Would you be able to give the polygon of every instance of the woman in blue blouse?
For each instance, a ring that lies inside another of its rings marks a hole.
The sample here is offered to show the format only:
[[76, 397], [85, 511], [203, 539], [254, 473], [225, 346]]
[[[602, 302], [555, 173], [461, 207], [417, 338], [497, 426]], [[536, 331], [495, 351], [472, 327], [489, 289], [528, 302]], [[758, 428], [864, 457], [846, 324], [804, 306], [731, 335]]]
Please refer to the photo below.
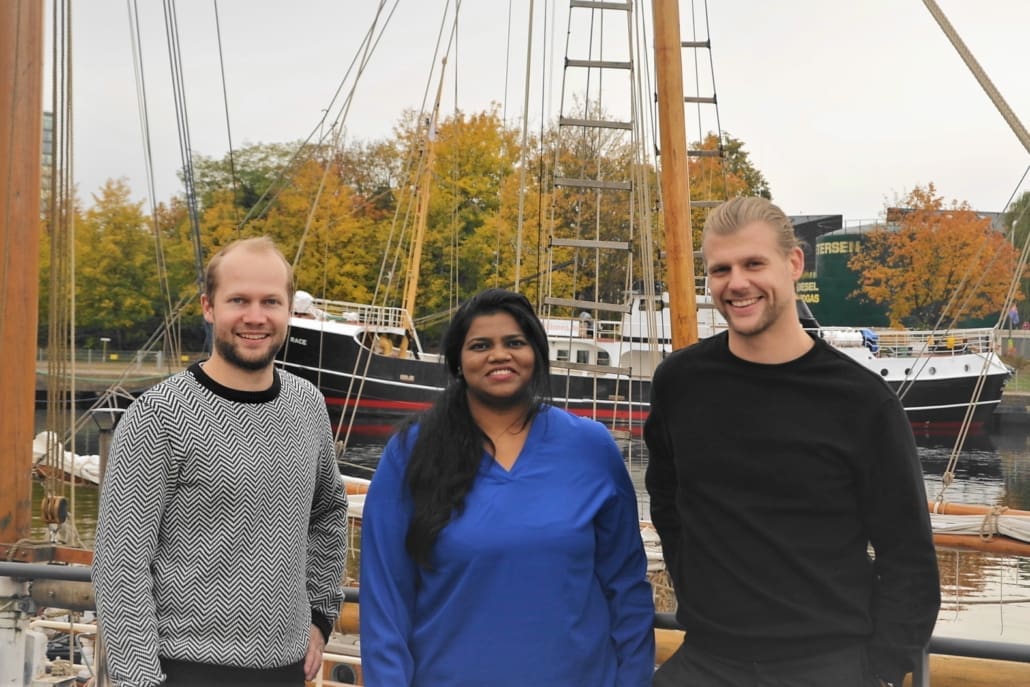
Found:
[[389, 440], [373, 480], [363, 510], [361, 561], [361, 649], [364, 683], [370, 687], [463, 686], [641, 687], [650, 684], [654, 666], [653, 604], [641, 539], [634, 491], [619, 450], [604, 426], [545, 404], [549, 383], [547, 338], [527, 299], [512, 292], [492, 288], [470, 299], [458, 310], [443, 341], [444, 357], [452, 380], [432, 408]]

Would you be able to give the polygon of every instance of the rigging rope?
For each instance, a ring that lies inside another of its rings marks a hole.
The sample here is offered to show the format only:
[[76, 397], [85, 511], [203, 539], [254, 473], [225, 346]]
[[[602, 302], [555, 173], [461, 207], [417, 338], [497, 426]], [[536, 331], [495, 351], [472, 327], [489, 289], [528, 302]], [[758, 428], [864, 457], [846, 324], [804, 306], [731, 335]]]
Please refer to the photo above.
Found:
[[203, 248], [201, 240], [197, 202], [194, 180], [191, 143], [188, 114], [186, 104], [186, 95], [177, 17], [174, 0], [164, 0], [163, 5], [171, 75], [175, 108], [186, 205], [190, 223], [196, 279], [198, 293], [202, 293], [204, 287]]
[[154, 241], [158, 283], [164, 300], [164, 332], [163, 349], [168, 355], [169, 361], [178, 360], [181, 354], [181, 341], [178, 330], [172, 326], [173, 296], [169, 279], [159, 220], [153, 162], [149, 121], [149, 110], [146, 92], [146, 84], [142, 59], [142, 35], [140, 27], [137, 1], [127, 2], [129, 16], [130, 40], [133, 58], [133, 66], [136, 85], [137, 107], [139, 115], [143, 145], [145, 178], [148, 190], [151, 226]]
[[[661, 359], [661, 339], [671, 336], [670, 332], [661, 331], [657, 318], [656, 308], [660, 302], [663, 294], [656, 291], [659, 281], [656, 274], [657, 257], [655, 253], [655, 231], [654, 220], [657, 213], [648, 172], [648, 162], [652, 161], [653, 169], [658, 170], [656, 158], [647, 151], [657, 151], [656, 138], [651, 139], [650, 145], [645, 133], [649, 130], [643, 123], [645, 112], [655, 117], [653, 109], [649, 111], [645, 99], [645, 94], [654, 92], [650, 87], [650, 73], [647, 67], [649, 60], [645, 57], [651, 53], [647, 48], [646, 16], [641, 12], [637, 17], [635, 30], [637, 39], [629, 36], [630, 44], [636, 47], [636, 64], [643, 64], [645, 69], [634, 69], [634, 77], [636, 81], [635, 97], [632, 101], [632, 118], [636, 124], [633, 129], [634, 145], [634, 187], [637, 194], [636, 211], [641, 219], [636, 225], [640, 235], [637, 243], [640, 247], [640, 264], [646, 302], [649, 306], [646, 310], [648, 339], [653, 343], [648, 349], [649, 363], [652, 371]], [[653, 191], [660, 194], [660, 184], [656, 184]], [[656, 98], [651, 100], [652, 107], [656, 106]], [[655, 125], [652, 121], [651, 132], [655, 131]]]
[[519, 195], [516, 235], [515, 290], [519, 290], [521, 270], [521, 261], [523, 242], [523, 228], [524, 220], [526, 165], [529, 113], [530, 79], [532, 63], [532, 33], [534, 10], [534, 0], [529, 0], [527, 34], [527, 43], [522, 120], [522, 131], [520, 148]]
[[[947, 490], [953, 482], [958, 459], [969, 431], [975, 409], [986, 381], [986, 373], [989, 368], [991, 358], [988, 354], [983, 359], [982, 367], [963, 418], [958, 435], [942, 477], [942, 483], [936, 499], [936, 503], [942, 503]], [[1025, 239], [1011, 279], [1004, 303], [995, 329], [1000, 330], [1003, 318], [1015, 300], [1015, 296], [1019, 289], [1021, 276], [1025, 272], [1027, 263], [1030, 258], [1030, 232]], [[1010, 196], [1006, 207], [1010, 207], [1016, 196], [1020, 187], [1030, 171], [1029, 166]], [[1019, 216], [1014, 219], [1010, 231], [1014, 232], [1016, 227], [1022, 219], [1030, 205], [1025, 205]]]
[[[557, 2], [551, 2], [551, 14], [549, 22], [547, 10], [548, 0], [544, 0], [544, 21], [542, 46], [544, 52], [541, 64], [541, 113], [537, 149], [537, 228], [536, 275], [524, 281], [534, 281], [536, 292], [537, 311], [540, 312], [542, 301], [542, 284], [538, 277], [544, 262], [541, 254], [544, 246], [546, 165], [546, 113], [550, 111], [550, 98], [554, 76], [554, 62], [553, 58], [556, 27], [554, 13]], [[550, 208], [553, 214], [554, 208], [553, 203]], [[551, 218], [553, 227], [553, 216]]]
[[46, 467], [44, 487], [46, 501], [64, 496], [64, 452], [55, 439], [68, 426], [68, 413], [74, 411], [74, 372], [70, 370], [72, 343], [70, 303], [73, 296], [73, 237], [69, 212], [66, 182], [68, 174], [68, 129], [70, 125], [70, 106], [68, 76], [70, 65], [68, 25], [70, 21], [68, 2], [55, 4], [52, 47], [53, 152], [50, 173], [50, 192], [47, 205], [50, 225], [50, 267], [47, 370], [47, 427], [53, 432], [47, 436], [47, 448], [43, 463]]
[[[372, 305], [388, 302], [392, 294], [397, 265], [403, 254], [403, 238], [410, 224], [417, 193], [407, 193], [404, 202], [397, 204], [386, 241], [384, 256], [372, 298]], [[362, 396], [365, 382], [374, 354], [370, 344], [367, 349], [359, 348], [344, 397], [348, 401], [341, 409], [340, 421], [337, 425], [336, 440], [340, 441], [340, 432], [344, 431], [342, 446], [346, 450], [357, 414], [359, 400]], [[385, 25], [374, 40], [375, 29], [379, 16], [377, 11], [376, 18], [366, 35], [366, 40], [359, 50], [361, 59], [355, 83], [347, 97], [341, 116], [334, 121], [333, 127], [340, 126], [355, 92], [357, 82], [382, 34]], [[425, 146], [412, 145], [404, 167], [403, 178], [424, 179], [424, 183], [429, 183]], [[446, 25], [447, 11], [446, 7], [438, 33], [434, 53], [439, 53]], [[457, 13], [454, 18], [445, 52], [444, 64], [454, 42], [457, 24]], [[436, 60], [431, 70], [418, 120], [422, 121]], [[322, 359], [324, 347], [320, 346], [319, 369], [323, 369]], [[377, 330], [374, 324], [368, 331], [375, 336]], [[412, 340], [417, 336], [412, 332]]]
[[230, 179], [233, 195], [233, 209], [236, 226], [236, 237], [240, 239], [239, 205], [238, 182], [235, 164], [227, 90], [227, 83], [225, 75], [224, 55], [218, 8], [218, 0], [213, 0], [213, 4], [222, 88], [223, 102], [227, 137], [230, 172]]
[[[71, 0], [55, 1], [52, 48], [53, 150], [50, 173], [50, 192], [47, 205], [51, 242], [48, 337], [47, 428], [45, 453], [43, 463], [46, 469], [42, 514], [49, 527], [50, 542], [60, 541], [59, 528], [63, 525], [68, 544], [82, 546], [75, 522], [76, 493], [73, 481], [66, 477], [76, 466], [66, 464], [66, 454], [58, 439], [74, 423], [76, 390], [75, 332], [75, 299], [74, 190], [72, 180], [72, 69]], [[71, 505], [66, 497], [70, 483]]]

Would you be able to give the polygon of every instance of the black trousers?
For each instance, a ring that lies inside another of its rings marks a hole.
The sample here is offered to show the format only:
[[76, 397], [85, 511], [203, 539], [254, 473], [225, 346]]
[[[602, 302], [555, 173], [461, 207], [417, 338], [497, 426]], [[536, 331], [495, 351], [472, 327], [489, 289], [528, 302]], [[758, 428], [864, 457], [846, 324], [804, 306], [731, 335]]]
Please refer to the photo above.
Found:
[[867, 658], [865, 647], [861, 645], [818, 655], [757, 663], [730, 659], [706, 653], [685, 642], [654, 674], [652, 687], [879, 687], [881, 681], [873, 674]]
[[167, 677], [164, 687], [242, 687], [252, 685], [256, 687], [303, 687], [305, 680], [302, 660], [294, 664], [270, 669], [250, 668], [199, 663], [169, 659], [161, 657], [160, 660], [163, 671]]

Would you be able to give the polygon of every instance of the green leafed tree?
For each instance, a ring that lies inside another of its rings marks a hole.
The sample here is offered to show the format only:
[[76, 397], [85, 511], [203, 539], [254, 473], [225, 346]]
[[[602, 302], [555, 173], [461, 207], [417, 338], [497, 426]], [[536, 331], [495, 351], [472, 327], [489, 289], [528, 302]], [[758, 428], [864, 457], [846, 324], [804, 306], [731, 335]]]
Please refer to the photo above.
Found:
[[[1026, 192], [1013, 202], [1004, 214], [1002, 220], [1003, 225], [1010, 234], [1012, 242], [1016, 249], [1021, 251], [1030, 238], [1030, 192]], [[1024, 321], [1030, 318], [1030, 308], [1022, 304], [1017, 304]], [[1025, 274], [1021, 286], [1023, 294], [1030, 292], [1030, 284]]]
[[219, 159], [198, 155], [193, 158], [194, 185], [201, 208], [206, 208], [218, 202], [223, 202], [227, 193], [238, 225], [246, 216], [261, 216], [278, 191], [289, 183], [290, 169], [304, 160], [298, 153], [300, 143], [259, 143], [247, 145]]

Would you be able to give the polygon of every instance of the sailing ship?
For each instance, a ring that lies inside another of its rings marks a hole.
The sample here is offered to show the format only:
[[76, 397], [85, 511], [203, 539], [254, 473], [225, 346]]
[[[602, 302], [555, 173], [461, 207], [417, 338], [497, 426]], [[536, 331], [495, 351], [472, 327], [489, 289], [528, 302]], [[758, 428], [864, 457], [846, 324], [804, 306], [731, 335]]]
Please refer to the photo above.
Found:
[[[408, 310], [320, 301], [321, 313], [300, 313], [292, 320], [289, 351], [308, 350], [301, 364], [288, 363], [285, 354], [281, 363], [319, 382], [328, 369], [362, 371], [332, 383], [340, 390], [335, 398], [341, 410], [355, 407], [348, 400], [369, 398], [360, 387], [376, 377], [383, 380], [385, 389], [424, 386], [427, 396], [408, 401], [415, 405], [398, 409], [391, 405], [401, 400], [381, 390], [382, 410], [408, 412], [429, 401], [442, 379], [418, 376], [429, 371], [419, 366], [401, 367], [410, 363], [426, 363], [442, 369], [430, 353], [423, 350]], [[614, 356], [624, 348], [605, 348], [615, 338], [628, 346], [643, 332], [655, 339], [654, 313], [667, 307], [672, 312], [698, 312], [691, 278], [678, 280], [666, 299], [646, 290], [622, 306], [631, 309], [636, 302], [641, 316], [635, 330], [632, 322], [613, 320], [611, 326], [593, 317], [546, 318], [554, 336], [556, 369], [564, 371], [556, 375], [552, 394], [569, 405], [582, 393], [583, 406], [579, 410], [584, 413], [601, 410], [630, 428], [638, 426], [646, 413], [647, 377], [633, 374], [634, 365]], [[27, 560], [14, 542], [22, 540], [28, 532], [27, 481], [29, 454], [35, 349], [23, 334], [34, 329], [34, 320], [28, 312], [15, 308], [5, 311], [7, 322], [0, 344], [10, 370], [4, 413], [0, 413], [0, 436], [7, 455], [24, 457], [23, 462], [12, 462], [18, 469], [0, 471], [0, 485], [5, 503], [0, 515], [0, 542], [0, 548], [10, 559]], [[25, 149], [2, 157], [25, 164], [25, 172], [3, 177], [4, 202], [16, 204], [24, 221], [8, 221], [15, 213], [0, 212], [5, 250], [18, 253], [24, 263], [12, 262], [18, 269], [3, 273], [5, 289], [34, 295], [34, 258], [38, 245], [38, 194], [22, 193], [17, 183], [37, 178], [39, 154], [38, 137], [8, 136], [3, 141], [18, 141]], [[41, 33], [42, 11], [35, 2], [12, 3], [1, 27], [18, 26], [22, 34]], [[20, 576], [4, 583], [3, 599], [17, 602], [5, 606], [4, 619], [13, 618], [16, 633], [25, 625], [21, 601], [28, 597]], [[0, 643], [6, 653], [0, 653], [0, 677], [12, 681], [22, 678], [20, 644]], [[39, 111], [29, 107], [15, 116], [3, 118], [12, 131], [38, 131]], [[660, 347], [638, 347], [632, 362], [639, 361], [637, 371], [661, 358]], [[35, 6], [37, 27], [23, 25], [25, 19], [15, 16], [12, 8]], [[327, 360], [351, 340], [356, 347], [352, 357], [340, 356], [331, 369]], [[595, 303], [566, 303], [566, 307], [582, 307], [589, 312], [633, 312], [623, 309], [606, 310]], [[74, 559], [70, 552], [51, 547], [49, 560], [67, 562]], [[15, 46], [17, 33], [0, 31], [0, 46]], [[674, 329], [668, 345], [678, 347], [685, 343], [678, 329]], [[560, 352], [560, 342], [575, 340], [582, 348], [569, 347], [567, 355]], [[667, 163], [674, 147], [662, 142]], [[21, 104], [40, 102], [40, 97], [22, 97]], [[665, 206], [666, 213], [676, 200], [666, 193]], [[994, 672], [995, 681], [1009, 679], [1005, 673]], [[680, 246], [679, 261], [689, 263]], [[583, 391], [570, 391], [581, 381]], [[677, 255], [673, 247], [666, 246], [669, 254]], [[665, 21], [664, 26], [672, 26], [678, 22]], [[34, 305], [35, 299], [27, 296], [26, 301]], [[961, 684], [974, 684], [968, 677]], [[7, 113], [10, 102], [0, 109]], [[926, 342], [927, 348], [941, 344]], [[667, 221], [667, 226], [682, 226]]]
[[[330, 413], [340, 427], [390, 431], [390, 422], [428, 406], [446, 378], [439, 358], [423, 349], [409, 310], [315, 299], [316, 313], [299, 313], [292, 321], [288, 344], [280, 356], [280, 365], [315, 382], [325, 393]], [[646, 416], [649, 374], [666, 349], [688, 344], [699, 334], [672, 326], [675, 316], [659, 325], [656, 313], [690, 313], [694, 328], [709, 315], [709, 334], [721, 326], [689, 275], [675, 280], [668, 296], [651, 291], [632, 295], [622, 308], [603, 309], [598, 303], [555, 299], [554, 303], [583, 308], [587, 316], [549, 317], [545, 312], [542, 319], [551, 336], [552, 362], [558, 364], [551, 388], [556, 402], [584, 415], [603, 407], [614, 429], [632, 432]], [[927, 430], [935, 420], [960, 431], [984, 428], [1011, 371], [997, 358], [992, 330], [958, 330], [943, 332], [875, 332], [854, 328], [820, 328], [816, 323], [814, 331], [894, 385], [918, 429]], [[988, 684], [1001, 679], [1016, 684], [1028, 679], [1025, 666], [933, 656], [929, 665], [935, 684]], [[1006, 533], [997, 525], [989, 538], [972, 545], [970, 517], [983, 520], [993, 509], [982, 507], [965, 511], [966, 523], [946, 525], [963, 534], [937, 536], [939, 546], [1001, 550], [1009, 544], [1004, 534], [1018, 532], [1023, 513], [1014, 513]], [[576, 405], [575, 388], [587, 388], [602, 381], [614, 382], [616, 393], [594, 397], [594, 404]], [[659, 662], [678, 646], [681, 636], [659, 632]], [[666, 248], [683, 265], [693, 262], [681, 244], [677, 250]], [[677, 155], [663, 139], [663, 163], [675, 163]], [[928, 506], [938, 514], [956, 510], [940, 501]], [[622, 319], [598, 320], [598, 312], [619, 312]], [[637, 346], [645, 336], [651, 341], [666, 338], [649, 347]], [[1009, 551], [1026, 553], [1026, 544], [1015, 543]], [[666, 218], [666, 227], [689, 226], [689, 222], [677, 223]], [[668, 212], [673, 198], [666, 194], [664, 209]]]
[[[279, 354], [280, 366], [315, 383], [325, 396], [332, 421], [356, 434], [378, 436], [390, 433], [401, 420], [428, 407], [446, 382], [446, 372], [438, 356], [423, 349], [417, 333], [404, 325], [412, 319], [403, 309], [318, 299], [313, 304], [322, 314], [317, 320], [297, 314], [291, 319], [287, 345]], [[809, 329], [884, 379], [898, 394], [918, 435], [954, 435], [965, 425], [975, 434], [988, 431], [1011, 371], [996, 352], [997, 338], [991, 328], [924, 331], [817, 326]], [[555, 403], [573, 412], [601, 420], [617, 431], [638, 435], [648, 412], [651, 374], [654, 368], [652, 346], [643, 344], [650, 309], [658, 314], [658, 336], [652, 339], [663, 356], [672, 350], [668, 301], [666, 293], [649, 309], [646, 295], [630, 296], [622, 319], [542, 318], [549, 337], [552, 366], [572, 362], [575, 366], [553, 372], [551, 390]], [[699, 294], [698, 329], [702, 337], [716, 333], [726, 326], [718, 312]], [[978, 385], [983, 390], [974, 398]]]
[[[652, 224], [691, 226], [691, 212], [717, 204], [718, 200], [691, 200], [686, 183], [658, 191], [645, 173], [643, 155], [639, 152], [627, 178], [614, 178], [582, 159], [577, 169], [555, 162], [547, 189], [555, 204], [564, 195], [575, 208], [601, 202], [603, 196], [619, 195], [628, 217], [619, 236], [610, 230], [585, 232], [571, 216], [550, 222], [547, 244], [547, 295], [540, 300], [540, 316], [550, 337], [551, 393], [556, 405], [603, 422], [617, 435], [639, 435], [648, 413], [651, 375], [659, 362], [675, 348], [720, 331], [726, 325], [705, 295], [704, 282], [693, 277], [693, 249], [687, 236], [678, 247], [676, 232], [665, 232], [666, 283], [656, 277], [656, 264], [661, 260]], [[414, 174], [413, 227], [403, 298], [398, 305], [344, 302], [319, 298], [291, 319], [287, 344], [278, 356], [280, 366], [313, 382], [325, 396], [331, 419], [341, 434], [373, 436], [389, 434], [399, 422], [428, 407], [447, 381], [438, 356], [423, 347], [414, 319], [440, 97], [438, 87], [436, 103], [422, 130], [421, 159]], [[812, 331], [881, 377], [897, 392], [917, 433], [949, 435], [987, 431], [1011, 371], [998, 355], [995, 334], [990, 328], [929, 331], [867, 329], [859, 327], [821, 327], [812, 321]], [[624, 118], [605, 115], [601, 94], [588, 93], [572, 113], [562, 101], [558, 129], [570, 139], [591, 141], [604, 130], [607, 146], [619, 133], [638, 150], [648, 147], [647, 128], [639, 119], [647, 108], [633, 104]], [[587, 55], [566, 54], [565, 79], [578, 70], [595, 74], [595, 84], [624, 78], [631, 83], [619, 93], [629, 103], [643, 103], [632, 59], [607, 60], [591, 52]], [[598, 274], [578, 282], [549, 278], [558, 264], [614, 266], [621, 262], [627, 276], [621, 303], [582, 295], [598, 292]], [[634, 13], [631, 3], [571, 3], [570, 16], [577, 10], [615, 17]], [[682, 119], [683, 101], [714, 105], [715, 98], [684, 98], [682, 84], [657, 83], [659, 98], [678, 90], [679, 113], [671, 116]], [[662, 152], [662, 183], [677, 159], [671, 140], [653, 141]], [[673, 314], [692, 323], [692, 333], [676, 343]], [[718, 154], [717, 150], [683, 150], [680, 158]], [[649, 212], [659, 196], [662, 213]], [[690, 49], [708, 50], [703, 41]], [[515, 251], [517, 264], [526, 251]]]

